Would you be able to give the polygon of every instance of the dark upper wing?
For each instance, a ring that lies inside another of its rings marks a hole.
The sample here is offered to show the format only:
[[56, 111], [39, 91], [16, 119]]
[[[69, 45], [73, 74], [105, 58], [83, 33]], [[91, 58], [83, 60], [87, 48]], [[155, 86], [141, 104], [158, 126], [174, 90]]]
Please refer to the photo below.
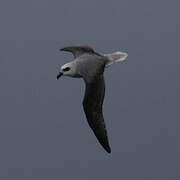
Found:
[[86, 83], [86, 88], [83, 104], [84, 109], [88, 123], [100, 143], [109, 154], [111, 151], [109, 144], [108, 139], [106, 128], [103, 116], [102, 108], [105, 92], [105, 86], [103, 74], [101, 74], [96, 76], [89, 82], [85, 81]]
[[76, 58], [82, 55], [83, 54], [87, 53], [92, 54], [97, 54], [95, 55], [99, 54], [95, 52], [91, 47], [87, 46], [70, 46], [62, 48], [61, 47], [60, 51], [67, 51], [72, 53], [74, 57], [75, 58]]

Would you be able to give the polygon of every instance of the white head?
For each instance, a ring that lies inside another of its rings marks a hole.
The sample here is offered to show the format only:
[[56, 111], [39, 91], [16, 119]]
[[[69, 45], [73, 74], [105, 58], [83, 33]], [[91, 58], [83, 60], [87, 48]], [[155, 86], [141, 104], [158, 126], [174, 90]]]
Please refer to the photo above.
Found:
[[57, 79], [58, 79], [63, 75], [64, 76], [77, 77], [78, 73], [77, 75], [76, 68], [77, 70], [76, 66], [77, 68], [75, 61], [73, 61], [68, 63], [67, 63], [62, 66], [61, 65], [61, 69], [58, 75], [57, 74]]

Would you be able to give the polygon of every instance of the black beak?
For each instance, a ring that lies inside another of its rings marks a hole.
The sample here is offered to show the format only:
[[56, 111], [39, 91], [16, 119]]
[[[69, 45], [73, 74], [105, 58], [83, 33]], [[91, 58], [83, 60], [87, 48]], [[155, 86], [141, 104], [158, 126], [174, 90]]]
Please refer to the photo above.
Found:
[[64, 74], [61, 72], [59, 72], [58, 76], [57, 74], [57, 79], [58, 79]]

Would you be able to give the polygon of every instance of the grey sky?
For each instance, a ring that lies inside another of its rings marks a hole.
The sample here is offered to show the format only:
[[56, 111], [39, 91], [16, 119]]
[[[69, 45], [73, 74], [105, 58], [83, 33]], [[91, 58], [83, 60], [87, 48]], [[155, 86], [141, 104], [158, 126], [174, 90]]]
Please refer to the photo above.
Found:
[[[149, 1], [139, 0], [104, 1], [86, 0], [53, 0], [1, 0], [0, 5], [0, 107], [0, 180], [48, 180], [71, 179], [90, 180], [100, 179], [107, 180], [111, 179], [134, 180], [180, 180], [180, 114], [179, 110], [180, 104], [179, 92], [180, 63], [179, 55], [180, 39], [180, 0], [153, 0]], [[107, 154], [99, 144], [87, 124], [81, 103], [84, 95], [84, 85], [82, 80], [78, 79], [63, 78], [57, 81], [56, 76], [60, 66], [72, 59], [71, 54], [61, 53], [57, 50], [65, 45], [86, 44], [91, 46], [98, 52], [108, 53], [117, 50], [128, 52], [129, 56], [126, 62], [120, 63], [108, 68], [105, 73], [106, 83], [106, 95], [104, 105], [104, 114], [112, 150], [112, 154]]]

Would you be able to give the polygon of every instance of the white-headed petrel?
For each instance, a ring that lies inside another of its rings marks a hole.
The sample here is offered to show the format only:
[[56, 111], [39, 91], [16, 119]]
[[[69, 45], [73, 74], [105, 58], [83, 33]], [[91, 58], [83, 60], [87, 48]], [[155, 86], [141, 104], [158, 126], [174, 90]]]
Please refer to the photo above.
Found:
[[58, 79], [63, 75], [72, 77], [83, 78], [86, 86], [85, 91], [85, 95], [83, 101], [83, 106], [88, 123], [100, 143], [109, 154], [111, 150], [109, 145], [107, 133], [105, 124], [103, 116], [103, 111], [102, 107], [105, 93], [105, 84], [103, 75], [105, 67], [107, 67], [115, 62], [124, 61], [129, 54], [118, 51], [110, 54], [101, 54], [94, 51], [91, 47], [87, 46], [70, 46], [59, 49], [62, 51], [67, 51], [72, 53], [74, 57], [74, 61], [68, 63], [62, 66], [57, 78]]

